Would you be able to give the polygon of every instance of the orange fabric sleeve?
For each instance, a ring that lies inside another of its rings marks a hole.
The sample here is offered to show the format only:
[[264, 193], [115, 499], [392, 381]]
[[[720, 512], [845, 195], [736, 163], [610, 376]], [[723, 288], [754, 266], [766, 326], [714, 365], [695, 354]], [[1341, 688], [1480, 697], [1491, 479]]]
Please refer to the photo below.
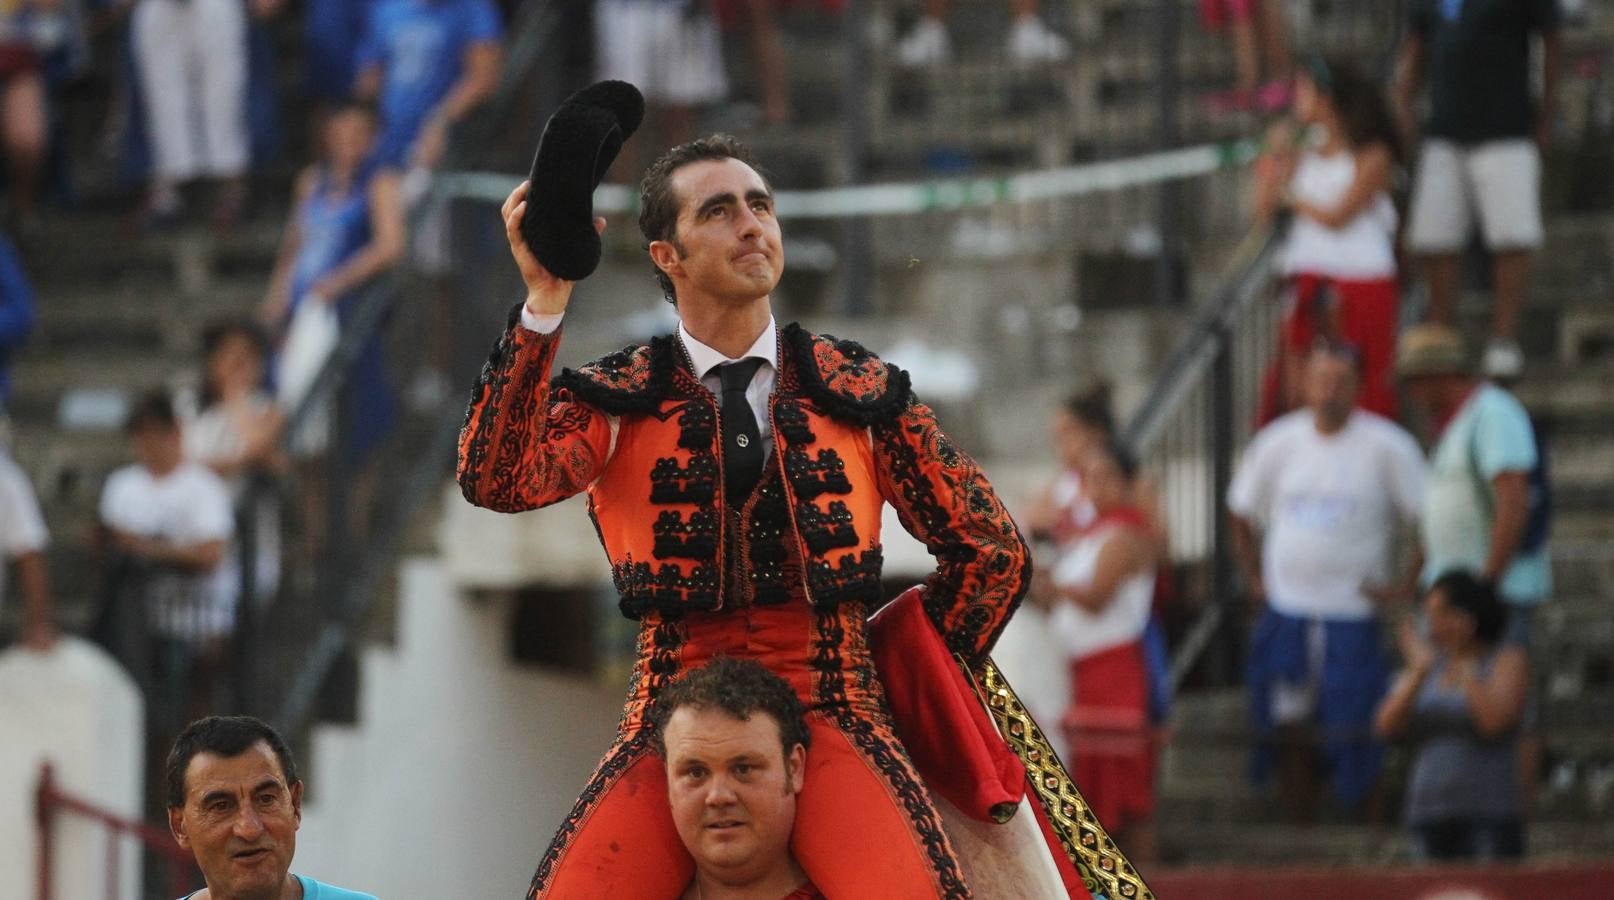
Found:
[[939, 565], [924, 583], [923, 607], [927, 617], [943, 637], [949, 650], [963, 656], [973, 667], [986, 656], [1028, 588], [1031, 575], [1030, 553], [1017, 527], [976, 462], [941, 431], [930, 408], [914, 398], [901, 415], [872, 429], [881, 494], [894, 506], [905, 529], [925, 544]]
[[585, 490], [596, 478], [608, 459], [611, 438], [609, 418], [599, 410], [574, 400], [566, 390], [551, 391], [548, 376], [559, 348], [560, 331], [539, 335], [513, 320], [478, 379], [458, 442], [457, 480], [468, 502], [500, 512], [526, 511], [558, 502]]

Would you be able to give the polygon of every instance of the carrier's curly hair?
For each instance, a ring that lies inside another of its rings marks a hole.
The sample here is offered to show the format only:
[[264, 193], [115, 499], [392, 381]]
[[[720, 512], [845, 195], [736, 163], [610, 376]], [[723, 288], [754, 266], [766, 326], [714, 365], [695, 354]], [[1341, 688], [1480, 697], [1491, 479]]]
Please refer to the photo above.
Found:
[[[735, 159], [751, 167], [762, 179], [769, 192], [773, 190], [771, 180], [753, 156], [748, 147], [732, 136], [718, 133], [673, 147], [651, 165], [642, 179], [640, 187], [641, 203], [639, 221], [641, 232], [647, 242], [664, 241], [670, 242], [681, 256], [685, 253], [676, 233], [677, 220], [681, 201], [672, 187], [672, 177], [677, 170], [694, 163], [712, 160]], [[675, 289], [670, 279], [658, 266], [654, 269], [666, 301], [675, 305], [677, 301]]]
[[657, 754], [666, 757], [664, 734], [667, 723], [678, 709], [684, 707], [719, 710], [741, 721], [747, 721], [757, 712], [766, 713], [778, 723], [783, 751], [787, 756], [797, 744], [807, 747], [811, 741], [803, 705], [787, 682], [755, 661], [728, 657], [718, 657], [702, 667], [690, 671], [659, 694], [649, 712], [650, 736]]

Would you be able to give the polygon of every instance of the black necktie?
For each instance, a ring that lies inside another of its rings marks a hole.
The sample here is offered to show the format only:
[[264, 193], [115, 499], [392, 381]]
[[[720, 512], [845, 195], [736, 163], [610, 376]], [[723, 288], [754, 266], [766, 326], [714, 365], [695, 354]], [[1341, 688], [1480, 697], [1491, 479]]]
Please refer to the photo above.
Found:
[[755, 357], [717, 367], [721, 383], [720, 410], [725, 486], [728, 502], [736, 506], [743, 504], [760, 476], [764, 457], [763, 447], [757, 420], [745, 395], [755, 373], [765, 360]]

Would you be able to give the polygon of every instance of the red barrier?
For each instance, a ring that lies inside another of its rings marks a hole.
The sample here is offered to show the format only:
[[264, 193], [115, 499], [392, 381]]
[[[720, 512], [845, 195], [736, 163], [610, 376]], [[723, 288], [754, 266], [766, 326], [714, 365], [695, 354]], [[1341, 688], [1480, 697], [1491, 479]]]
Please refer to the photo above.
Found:
[[119, 896], [120, 838], [130, 836], [137, 839], [149, 849], [166, 858], [169, 877], [169, 894], [179, 897], [187, 893], [196, 870], [194, 860], [189, 853], [178, 846], [169, 832], [145, 822], [124, 818], [60, 789], [55, 782], [51, 764], [45, 763], [42, 767], [36, 795], [36, 822], [39, 830], [38, 853], [38, 900], [53, 900], [54, 828], [56, 817], [64, 812], [100, 822], [108, 830], [106, 882], [106, 899], [115, 900]]
[[1160, 900], [1350, 900], [1485, 900], [1601, 900], [1614, 896], [1614, 861], [1582, 864], [1364, 869], [1151, 869], [1147, 874], [1149, 886]]

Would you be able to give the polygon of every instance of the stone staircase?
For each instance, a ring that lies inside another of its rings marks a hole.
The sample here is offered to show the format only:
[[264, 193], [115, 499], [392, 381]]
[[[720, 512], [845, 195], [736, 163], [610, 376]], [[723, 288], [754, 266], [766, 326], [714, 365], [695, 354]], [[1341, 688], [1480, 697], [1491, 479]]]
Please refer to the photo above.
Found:
[[[229, 237], [219, 240], [201, 229], [146, 237], [134, 234], [121, 212], [63, 212], [51, 216], [38, 249], [26, 260], [38, 297], [39, 321], [27, 347], [14, 360], [14, 390], [11, 408], [12, 453], [36, 484], [52, 537], [51, 572], [60, 613], [68, 629], [82, 628], [91, 612], [96, 589], [88, 548], [101, 484], [108, 473], [130, 459], [119, 421], [119, 406], [156, 387], [194, 382], [200, 334], [210, 323], [253, 316], [267, 280], [283, 215], [273, 207]], [[97, 398], [100, 414], [77, 426], [65, 422], [82, 401]]]
[[[1556, 595], [1539, 613], [1534, 653], [1543, 687], [1542, 730], [1546, 747], [1545, 770], [1529, 840], [1533, 859], [1604, 857], [1614, 854], [1614, 733], [1608, 714], [1614, 707], [1614, 376], [1614, 324], [1607, 313], [1614, 294], [1614, 213], [1553, 215], [1533, 281], [1521, 341], [1528, 359], [1526, 375], [1514, 391], [1548, 429], [1556, 508], [1552, 541]], [[1173, 717], [1171, 742], [1162, 759], [1158, 818], [1166, 861], [1193, 864], [1363, 864], [1405, 861], [1405, 834], [1394, 824], [1364, 825], [1324, 816], [1322, 824], [1300, 827], [1282, 824], [1280, 807], [1271, 798], [1256, 795], [1247, 778], [1249, 731], [1244, 691], [1234, 688], [1189, 693], [1180, 698]], [[1478, 291], [1463, 298], [1464, 326], [1477, 337], [1488, 323], [1489, 297]], [[1391, 756], [1390, 771], [1406, 764], [1405, 754]], [[1387, 815], [1396, 816], [1392, 789]]]

